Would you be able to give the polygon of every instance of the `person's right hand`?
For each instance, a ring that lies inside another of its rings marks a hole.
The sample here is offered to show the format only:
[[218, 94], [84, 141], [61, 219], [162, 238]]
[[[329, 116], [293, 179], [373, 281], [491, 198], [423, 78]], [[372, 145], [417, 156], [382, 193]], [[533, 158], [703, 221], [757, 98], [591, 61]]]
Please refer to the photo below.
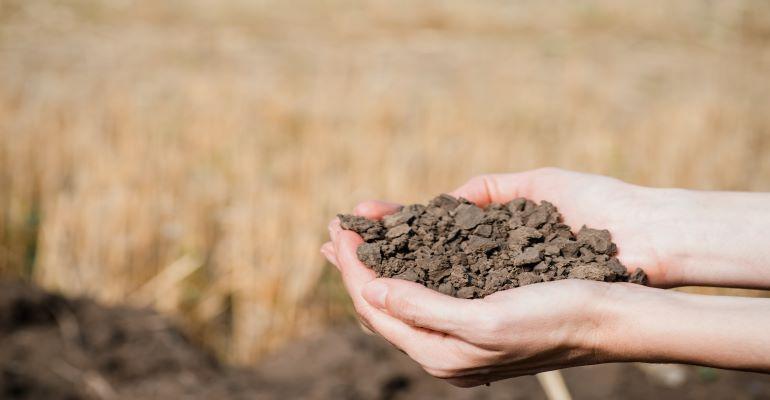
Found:
[[[675, 189], [658, 189], [639, 186], [602, 176], [574, 172], [553, 168], [544, 168], [520, 173], [482, 175], [472, 179], [449, 194], [465, 198], [481, 206], [494, 202], [503, 203], [520, 196], [539, 202], [545, 200], [554, 204], [562, 215], [565, 223], [576, 230], [585, 225], [592, 228], [609, 230], [618, 248], [618, 259], [631, 271], [640, 267], [648, 274], [650, 286], [669, 287], [688, 285], [765, 288], [770, 286], [770, 271], [760, 251], [768, 246], [758, 242], [764, 236], [758, 235], [770, 221], [770, 199], [766, 194], [719, 192], [704, 192]], [[376, 201], [360, 203], [356, 209], [357, 214], [372, 218], [379, 218], [397, 210], [397, 205]]]

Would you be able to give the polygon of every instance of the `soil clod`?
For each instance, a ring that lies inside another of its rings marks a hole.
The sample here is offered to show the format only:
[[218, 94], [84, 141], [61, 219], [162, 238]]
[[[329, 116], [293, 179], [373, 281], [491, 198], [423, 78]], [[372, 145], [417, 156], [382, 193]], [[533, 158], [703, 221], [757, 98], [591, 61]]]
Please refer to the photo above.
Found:
[[611, 282], [629, 282], [646, 285], [647, 277], [643, 270], [637, 269], [631, 274], [616, 257], [617, 247], [612, 241], [610, 231], [583, 227], [575, 235], [563, 221], [554, 204], [544, 201], [539, 204], [525, 198], [517, 198], [505, 204], [494, 204], [481, 208], [465, 199], [442, 194], [425, 205], [409, 205], [379, 221], [352, 215], [339, 215], [342, 228], [358, 232], [365, 241], [357, 250], [358, 258], [382, 277], [392, 277], [417, 282], [429, 288], [460, 298], [479, 298], [501, 290], [542, 282], [564, 279], [582, 279]]

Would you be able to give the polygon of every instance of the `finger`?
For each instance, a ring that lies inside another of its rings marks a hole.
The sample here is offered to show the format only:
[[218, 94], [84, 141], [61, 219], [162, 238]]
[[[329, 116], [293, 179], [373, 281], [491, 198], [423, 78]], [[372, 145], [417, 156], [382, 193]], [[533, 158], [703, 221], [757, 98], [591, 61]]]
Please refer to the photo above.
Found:
[[361, 295], [364, 285], [377, 277], [375, 273], [358, 260], [356, 253], [357, 246], [364, 241], [352, 231], [341, 230], [338, 223], [330, 228], [339, 230], [335, 235], [336, 239], [334, 243], [340, 270], [346, 287], [353, 301], [356, 310], [363, 322], [381, 335], [392, 344], [405, 352], [421, 364], [444, 363], [460, 364], [462, 355], [456, 349], [466, 349], [470, 352], [471, 345], [455, 337], [417, 327], [411, 326], [396, 318], [370, 305]]
[[338, 263], [336, 257], [336, 253], [333, 246], [332, 242], [325, 242], [321, 247], [320, 252], [324, 255], [328, 262], [336, 266], [337, 266]]
[[372, 335], [376, 334], [376, 333], [373, 328], [366, 323], [360, 319], [357, 319], [360, 328], [364, 333], [368, 335]]
[[465, 371], [460, 371], [455, 375], [449, 378], [445, 378], [448, 382], [456, 386], [465, 387], [470, 387], [477, 386], [505, 379], [513, 378], [526, 375], [533, 375], [582, 365], [580, 363], [568, 362], [554, 362], [550, 359], [546, 362], [537, 364], [537, 365], [526, 363], [522, 364], [517, 362], [506, 364], [497, 364], [491, 367], [471, 368]]
[[342, 230], [338, 219], [334, 219], [329, 226], [330, 234], [334, 239], [332, 243], [332, 247], [337, 261], [337, 266], [342, 276], [342, 279], [347, 291], [351, 297], [356, 310], [362, 318], [362, 323], [369, 328], [374, 330], [367, 318], [365, 318], [365, 314], [370, 314], [369, 306], [365, 304], [361, 297], [361, 287], [370, 281], [376, 278], [376, 274], [357, 259], [356, 250], [359, 244], [363, 242], [360, 236], [351, 231]]
[[334, 242], [328, 241], [321, 246], [321, 250], [328, 253], [336, 258], [336, 254], [333, 243]]
[[[358, 260], [355, 250], [362, 241], [360, 236], [351, 231], [343, 231], [337, 218], [329, 224], [330, 235], [335, 239], [331, 244], [331, 251], [335, 253], [336, 264], [341, 273], [344, 284], [353, 302], [355, 309], [359, 315], [361, 324], [367, 329], [380, 332], [372, 324], [376, 322], [385, 330], [393, 330], [397, 328], [387, 321], [379, 321], [383, 319], [369, 306], [360, 297], [361, 287], [366, 283], [376, 278], [376, 274]], [[338, 256], [337, 248], [342, 248], [342, 257]]]
[[330, 233], [333, 238], [334, 248], [342, 275], [349, 292], [353, 295], [360, 296], [360, 291], [364, 284], [376, 278], [375, 272], [359, 261], [357, 256], [356, 249], [363, 241], [361, 237], [353, 231], [343, 230], [338, 219], [334, 219], [330, 225]]
[[357, 310], [364, 325], [376, 332], [395, 347], [402, 351], [423, 366], [466, 365], [465, 356], [476, 351], [475, 347], [455, 337], [446, 335], [442, 333], [411, 326], [373, 307], [362, 301], [363, 305]]
[[342, 230], [340, 224], [340, 220], [336, 217], [330, 221], [327, 227], [331, 241], [335, 242], [337, 234]]
[[[327, 259], [330, 263], [334, 265], [339, 269], [338, 262], [335, 251], [333, 242], [325, 242], [321, 247], [321, 252]], [[369, 325], [367, 321], [360, 319], [358, 321], [361, 328], [365, 333], [370, 334], [374, 334], [374, 329]]]
[[[389, 314], [410, 325], [450, 334], [468, 340], [472, 334], [471, 329], [478, 329], [478, 316], [481, 312], [478, 301], [460, 299], [445, 295], [416, 283], [398, 279], [380, 278], [366, 284], [362, 292], [364, 299], [375, 308], [384, 310]], [[492, 311], [488, 309], [483, 311], [487, 313]]]
[[531, 197], [532, 185], [532, 172], [521, 172], [523, 173], [503, 174], [490, 174], [474, 177], [458, 188], [449, 194], [458, 197], [463, 197], [480, 206], [484, 206], [493, 202], [500, 203], [506, 202], [518, 197]]
[[387, 215], [392, 214], [400, 210], [402, 206], [398, 204], [375, 200], [359, 203], [354, 209], [354, 214], [368, 218], [377, 220], [382, 218]]

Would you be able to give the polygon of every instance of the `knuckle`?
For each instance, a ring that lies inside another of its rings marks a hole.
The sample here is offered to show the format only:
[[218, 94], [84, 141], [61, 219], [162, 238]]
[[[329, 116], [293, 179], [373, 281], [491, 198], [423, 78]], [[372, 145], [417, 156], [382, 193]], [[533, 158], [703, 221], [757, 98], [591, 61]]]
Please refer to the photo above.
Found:
[[465, 184], [468, 186], [474, 187], [479, 186], [486, 186], [491, 178], [491, 175], [487, 174], [482, 174], [474, 176]]
[[356, 302], [354, 304], [354, 308], [360, 320], [366, 324], [371, 325], [372, 314], [371, 309]]
[[386, 304], [387, 308], [399, 316], [400, 319], [408, 324], [413, 325], [420, 323], [421, 319], [419, 316], [418, 306], [408, 298], [400, 296], [392, 295], [387, 297]]
[[473, 337], [469, 339], [472, 343], [482, 348], [489, 350], [494, 350], [498, 349], [504, 339], [507, 335], [504, 333], [505, 327], [503, 323], [490, 317], [483, 317], [481, 322], [477, 325], [478, 329], [474, 332]]
[[485, 312], [480, 312], [475, 314], [475, 324], [477, 327], [477, 331], [481, 332], [486, 334], [495, 335], [503, 331], [505, 327], [505, 323], [498, 313], [488, 310]]
[[474, 190], [481, 190], [488, 202], [489, 201], [499, 195], [499, 190], [497, 190], [497, 186], [495, 176], [491, 174], [481, 174], [473, 177], [467, 182], [465, 186], [470, 188], [474, 188]]

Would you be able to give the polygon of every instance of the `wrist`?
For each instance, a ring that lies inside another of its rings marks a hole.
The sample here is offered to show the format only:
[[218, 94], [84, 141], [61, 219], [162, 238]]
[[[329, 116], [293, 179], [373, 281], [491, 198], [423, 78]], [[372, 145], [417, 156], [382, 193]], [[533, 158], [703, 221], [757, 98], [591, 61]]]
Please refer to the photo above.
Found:
[[613, 284], [603, 304], [604, 323], [600, 342], [596, 345], [604, 358], [611, 361], [670, 362], [712, 366], [722, 368], [770, 371], [770, 357], [765, 350], [770, 347], [770, 339], [766, 333], [770, 328], [769, 299], [698, 295], [632, 285]]
[[644, 188], [643, 192], [647, 207], [645, 223], [655, 229], [655, 234], [649, 236], [650, 245], [655, 254], [652, 269], [658, 273], [650, 279], [656, 286], [667, 287], [691, 285], [760, 288], [770, 288], [770, 248], [764, 234], [770, 227], [770, 195], [765, 193], [715, 192], [675, 189]]
[[593, 303], [589, 313], [589, 320], [593, 329], [592, 334], [583, 336], [588, 339], [582, 344], [593, 353], [598, 362], [619, 362], [642, 361], [638, 355], [642, 353], [634, 348], [636, 341], [632, 330], [634, 310], [638, 308], [640, 300], [644, 298], [647, 290], [660, 290], [633, 284], [614, 283], [606, 284], [606, 288]]
[[597, 312], [601, 319], [599, 332], [596, 343], [597, 353], [603, 354], [605, 358], [614, 362], [670, 362], [675, 361], [664, 347], [654, 344], [656, 340], [666, 337], [666, 330], [671, 328], [670, 311], [680, 309], [672, 303], [666, 290], [646, 287], [630, 284], [611, 284]]
[[651, 259], [653, 274], [651, 281], [658, 287], [673, 287], [693, 284], [700, 278], [686, 267], [694, 260], [704, 253], [701, 224], [707, 219], [697, 192], [691, 190], [672, 188], [644, 188], [645, 208], [643, 222], [647, 229], [655, 230], [647, 235], [652, 255]]
[[587, 364], [595, 364], [609, 362], [640, 361], [626, 351], [629, 337], [625, 334], [629, 326], [629, 304], [644, 296], [644, 292], [649, 290], [666, 292], [660, 289], [655, 289], [635, 284], [621, 283], [580, 282], [584, 285], [590, 284], [593, 288], [586, 301], [576, 305], [576, 309], [570, 314], [574, 317], [566, 327], [561, 345], [573, 349], [576, 353], [586, 358]]

